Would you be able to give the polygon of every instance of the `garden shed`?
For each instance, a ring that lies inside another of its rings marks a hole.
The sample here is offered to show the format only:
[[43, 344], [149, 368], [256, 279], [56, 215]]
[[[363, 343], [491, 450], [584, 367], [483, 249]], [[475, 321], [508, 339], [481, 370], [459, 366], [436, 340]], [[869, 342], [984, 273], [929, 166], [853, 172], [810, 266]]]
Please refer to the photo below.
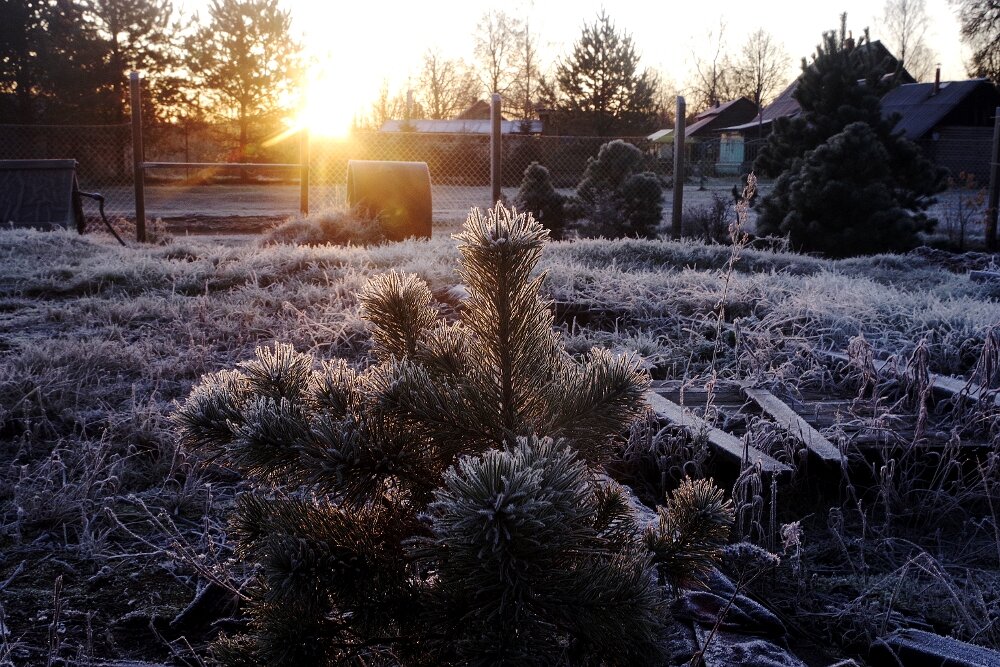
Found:
[[[757, 112], [756, 105], [745, 96], [723, 103], [717, 103], [696, 115], [694, 121], [686, 127], [685, 136], [686, 141], [694, 141], [719, 138], [721, 131], [732, 125], [742, 123], [754, 118]], [[673, 129], [662, 129], [646, 137], [651, 141], [661, 145], [658, 152], [661, 159], [670, 159], [672, 155]], [[704, 149], [695, 157], [700, 160], [710, 157], [714, 159], [716, 156], [701, 155], [701, 152], [714, 150], [707, 143]]]

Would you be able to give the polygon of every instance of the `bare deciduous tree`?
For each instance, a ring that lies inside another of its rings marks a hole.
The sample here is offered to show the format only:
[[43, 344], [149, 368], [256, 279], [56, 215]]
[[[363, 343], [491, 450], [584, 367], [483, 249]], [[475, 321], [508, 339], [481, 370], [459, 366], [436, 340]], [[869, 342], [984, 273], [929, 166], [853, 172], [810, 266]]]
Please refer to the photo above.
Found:
[[658, 119], [657, 123], [660, 128], [668, 128], [673, 127], [675, 118], [676, 99], [680, 92], [675, 80], [664, 72], [650, 70], [649, 72], [655, 91], [654, 104], [658, 110]]
[[538, 66], [537, 40], [532, 36], [529, 23], [525, 22], [522, 29], [518, 35], [517, 50], [515, 61], [518, 67], [517, 76], [511, 88], [512, 107], [516, 106], [518, 116], [523, 120], [529, 120], [534, 117], [535, 113], [534, 105], [537, 100], [540, 87], [541, 78]]
[[476, 77], [463, 60], [444, 59], [438, 50], [430, 49], [424, 53], [424, 62], [416, 93], [426, 117], [433, 119], [446, 119], [453, 118], [467, 108], [477, 100], [479, 85]]
[[1000, 83], [1000, 2], [996, 0], [950, 0], [958, 8], [962, 39], [973, 51], [968, 67], [970, 76], [982, 76], [991, 78], [995, 83]]
[[718, 29], [709, 31], [706, 37], [704, 53], [710, 54], [705, 56], [693, 51], [694, 70], [691, 74], [692, 79], [688, 87], [693, 99], [692, 111], [698, 111], [706, 109], [733, 96], [732, 62], [725, 52], [725, 37], [726, 23], [720, 19]]
[[517, 79], [518, 71], [518, 45], [525, 25], [519, 20], [509, 16], [502, 11], [490, 11], [482, 16], [477, 27], [474, 52], [479, 68], [479, 77], [488, 94], [497, 93], [506, 94]]
[[733, 75], [735, 82], [735, 95], [746, 97], [754, 102], [759, 111], [786, 84], [790, 58], [783, 46], [768, 32], [761, 28], [751, 34], [741, 49], [738, 61], [733, 64]]
[[403, 118], [406, 113], [406, 97], [398, 93], [393, 95], [390, 89], [388, 80], [383, 79], [378, 96], [372, 105], [369, 121], [374, 130], [380, 128], [386, 121]]
[[926, 34], [930, 24], [925, 0], [886, 0], [884, 8], [881, 29], [888, 43], [886, 45], [898, 59], [903, 67], [918, 81], [928, 79], [933, 73], [937, 55], [926, 43]]

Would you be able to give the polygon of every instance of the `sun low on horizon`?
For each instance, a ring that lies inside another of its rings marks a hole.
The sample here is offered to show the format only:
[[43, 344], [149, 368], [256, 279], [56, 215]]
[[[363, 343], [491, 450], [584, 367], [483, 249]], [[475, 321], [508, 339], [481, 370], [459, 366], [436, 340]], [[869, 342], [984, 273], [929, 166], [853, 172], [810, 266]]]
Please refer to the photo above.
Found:
[[357, 124], [360, 102], [354, 93], [356, 88], [329, 69], [317, 69], [306, 76], [303, 83], [304, 91], [301, 105], [293, 121], [295, 127], [307, 130], [311, 136], [323, 138], [337, 139], [346, 138]]

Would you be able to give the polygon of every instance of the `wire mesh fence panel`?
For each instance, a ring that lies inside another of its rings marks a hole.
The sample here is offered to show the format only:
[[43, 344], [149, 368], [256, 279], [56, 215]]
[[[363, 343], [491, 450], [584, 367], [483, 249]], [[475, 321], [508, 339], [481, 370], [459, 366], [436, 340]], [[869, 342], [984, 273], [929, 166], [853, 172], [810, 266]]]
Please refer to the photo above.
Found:
[[465, 219], [471, 206], [485, 207], [490, 205], [490, 144], [488, 135], [403, 132], [356, 132], [348, 139], [315, 139], [310, 142], [310, 208], [342, 207], [347, 204], [347, 165], [349, 160], [426, 162], [430, 175], [434, 222], [449, 222]]
[[971, 177], [977, 185], [986, 186], [989, 182], [993, 129], [988, 127], [976, 128], [949, 127], [933, 133], [927, 138], [920, 142], [923, 153], [938, 165], [948, 169], [951, 177], [956, 181], [966, 181]]
[[[491, 205], [490, 166], [490, 140], [488, 135], [403, 132], [361, 132], [348, 139], [313, 139], [310, 144], [310, 205], [313, 209], [347, 205], [347, 164], [349, 160], [415, 161], [426, 163], [431, 177], [433, 216], [435, 223], [463, 221], [471, 207], [487, 207]], [[610, 139], [597, 137], [556, 137], [521, 134], [504, 134], [501, 139], [501, 186], [504, 197], [514, 200], [527, 167], [535, 161], [549, 169], [555, 187], [570, 194], [582, 179], [588, 163]], [[660, 156], [660, 146], [642, 138], [624, 139], [639, 148], [643, 156], [642, 170], [651, 171], [666, 180], [672, 176], [672, 160]]]
[[[239, 147], [239, 131], [234, 123], [181, 123], [144, 129], [145, 162], [171, 163], [218, 164], [253, 163], [252, 167], [236, 168], [212, 166], [187, 166], [149, 168], [145, 175], [145, 197], [147, 217], [168, 220], [210, 220], [214, 218], [249, 218], [276, 221], [298, 213], [300, 205], [299, 162], [298, 136], [294, 132], [274, 138], [255, 137]], [[290, 167], [263, 167], [262, 164], [294, 165]]]
[[[463, 222], [471, 207], [490, 207], [490, 136], [476, 133], [400, 132], [356, 131], [349, 138], [309, 138], [309, 206], [312, 211], [347, 206], [347, 165], [349, 160], [410, 161], [427, 163], [431, 179], [434, 224]], [[145, 170], [145, 208], [148, 219], [263, 218], [276, 221], [296, 214], [301, 204], [298, 168], [251, 168], [171, 167]], [[72, 158], [78, 162], [80, 188], [105, 194], [109, 216], [132, 221], [135, 211], [131, 132], [129, 125], [87, 126], [42, 126], [0, 125], [0, 159]], [[301, 157], [300, 135], [290, 131], [276, 138], [251, 141], [241, 149], [234, 148], [238, 132], [233, 124], [183, 122], [144, 127], [144, 159], [148, 162], [231, 163], [240, 159], [261, 163], [299, 164]], [[549, 169], [554, 186], [564, 194], [574, 194], [590, 162], [610, 139], [597, 137], [552, 136], [512, 133], [501, 136], [501, 182], [503, 197], [514, 202], [526, 168], [535, 161]], [[742, 173], [755, 157], [762, 142], [749, 141], [734, 148], [716, 139], [691, 141], [686, 144], [686, 178]], [[673, 146], [639, 138], [626, 138], [642, 155], [639, 169], [656, 174], [666, 187], [673, 179]], [[727, 161], [737, 164], [730, 172]]]
[[132, 149], [130, 127], [126, 125], [76, 126], [50, 125], [0, 125], [0, 159], [73, 159], [77, 161], [77, 177], [81, 190], [98, 192], [104, 195], [106, 200], [105, 210], [110, 215], [125, 216], [134, 215], [134, 203], [132, 165]]

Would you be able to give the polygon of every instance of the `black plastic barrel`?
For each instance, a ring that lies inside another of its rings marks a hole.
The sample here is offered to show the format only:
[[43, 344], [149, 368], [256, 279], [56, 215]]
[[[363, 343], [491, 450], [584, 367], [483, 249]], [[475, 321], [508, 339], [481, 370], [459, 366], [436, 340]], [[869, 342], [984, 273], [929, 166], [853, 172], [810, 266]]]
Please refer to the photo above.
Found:
[[385, 161], [349, 160], [347, 175], [347, 193], [349, 205], [356, 208], [362, 215], [377, 216], [387, 237], [392, 240], [400, 240], [411, 237], [431, 237], [432, 227], [432, 208], [429, 170], [426, 163]]

